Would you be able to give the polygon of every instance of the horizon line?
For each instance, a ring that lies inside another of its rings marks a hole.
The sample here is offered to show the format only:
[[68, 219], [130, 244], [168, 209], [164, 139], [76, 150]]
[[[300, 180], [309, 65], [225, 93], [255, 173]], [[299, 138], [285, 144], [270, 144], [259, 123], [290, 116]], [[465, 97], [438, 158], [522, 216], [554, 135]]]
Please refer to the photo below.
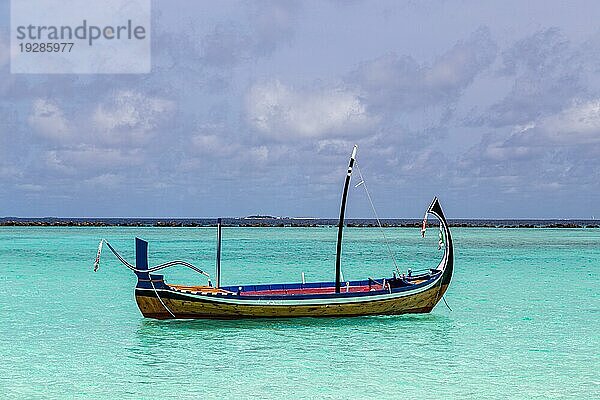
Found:
[[[119, 216], [104, 216], [100, 217], [78, 216], [63, 217], [59, 216], [28, 217], [16, 216], [0, 216], [0, 220], [20, 219], [21, 220], [58, 219], [64, 220], [73, 219], [79, 219], [83, 220], [88, 219], [125, 219], [174, 220], [213, 219], [221, 218], [226, 219], [273, 220], [282, 219], [280, 220], [291, 219], [316, 220], [336, 220], [340, 217], [318, 217], [296, 216], [276, 216], [264, 215], [265, 218], [252, 218], [253, 214], [244, 216], [222, 216], [218, 217], [214, 216], [195, 217], [167, 216], [156, 217], [148, 216], [125, 217]], [[572, 220], [595, 221], [593, 215], [591, 218], [575, 217], [451, 217], [446, 219], [451, 220], [535, 220], [539, 221], [550, 220]], [[380, 217], [379, 220], [422, 220], [422, 217]], [[347, 217], [346, 220], [375, 220], [378, 218], [372, 217]]]

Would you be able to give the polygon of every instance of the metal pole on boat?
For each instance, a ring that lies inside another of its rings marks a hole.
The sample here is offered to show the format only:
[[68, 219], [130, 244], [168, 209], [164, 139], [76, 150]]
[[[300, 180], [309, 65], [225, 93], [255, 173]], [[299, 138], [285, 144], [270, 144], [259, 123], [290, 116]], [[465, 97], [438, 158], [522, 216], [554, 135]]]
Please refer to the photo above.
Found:
[[340, 213], [338, 229], [337, 248], [336, 255], [336, 273], [335, 292], [340, 294], [340, 290], [341, 284], [340, 285], [341, 274], [341, 252], [343, 229], [347, 195], [353, 167], [355, 160], [357, 149], [357, 145], [355, 145], [352, 152], [346, 177], [342, 196]]
[[218, 217], [217, 222], [217, 245], [216, 266], [216, 288], [220, 288], [221, 268], [220, 262], [221, 260], [221, 227], [222, 219]]

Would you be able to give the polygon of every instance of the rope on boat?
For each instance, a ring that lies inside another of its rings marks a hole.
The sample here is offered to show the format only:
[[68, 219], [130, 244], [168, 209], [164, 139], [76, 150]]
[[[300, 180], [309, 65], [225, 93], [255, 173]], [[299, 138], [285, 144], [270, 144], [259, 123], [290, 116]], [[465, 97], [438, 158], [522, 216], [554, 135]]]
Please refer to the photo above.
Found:
[[401, 273], [395, 258], [394, 254], [391, 249], [389, 242], [386, 236], [380, 220], [369, 192], [365, 181], [357, 162], [356, 164], [356, 168], [359, 174], [361, 181], [355, 187], [362, 185], [364, 186], [366, 194], [377, 222], [380, 230], [384, 239], [388, 251], [392, 259], [395, 268], [398, 274], [401, 275]]
[[176, 318], [174, 314], [166, 305], [162, 299], [159, 295], [151, 278], [150, 281], [150, 282], [155, 293], [159, 301], [168, 313], [174, 318]]
[[[382, 288], [384, 287], [384, 283], [381, 283], [377, 281], [373, 278], [372, 277], [368, 277], [368, 280], [381, 286], [382, 286]], [[384, 280], [385, 282], [385, 279]]]

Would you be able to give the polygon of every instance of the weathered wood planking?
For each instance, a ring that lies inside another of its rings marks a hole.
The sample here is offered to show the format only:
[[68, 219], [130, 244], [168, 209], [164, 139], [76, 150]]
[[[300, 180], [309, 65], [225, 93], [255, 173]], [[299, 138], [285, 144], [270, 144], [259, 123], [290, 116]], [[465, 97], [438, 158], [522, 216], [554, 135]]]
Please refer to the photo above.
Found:
[[165, 319], [172, 318], [171, 314], [166, 310], [165, 305], [177, 318], [186, 319], [196, 318], [213, 319], [271, 318], [307, 317], [361, 316], [372, 315], [397, 315], [409, 313], [429, 313], [447, 290], [448, 285], [437, 285], [420, 293], [390, 299], [367, 301], [358, 303], [311, 305], [276, 305], [264, 304], [258, 305], [228, 304], [216, 302], [210, 298], [184, 300], [161, 295], [160, 301], [156, 296], [145, 294], [136, 294], [136, 301], [143, 315], [148, 318]]

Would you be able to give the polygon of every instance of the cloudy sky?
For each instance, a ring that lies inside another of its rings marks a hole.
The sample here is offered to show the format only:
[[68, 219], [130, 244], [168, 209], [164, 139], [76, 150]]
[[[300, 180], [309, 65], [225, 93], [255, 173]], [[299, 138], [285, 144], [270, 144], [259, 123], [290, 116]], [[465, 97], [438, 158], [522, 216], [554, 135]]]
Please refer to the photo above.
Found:
[[[254, 213], [300, 216], [336, 217], [348, 157], [354, 142], [359, 145], [358, 162], [381, 217], [420, 217], [434, 194], [439, 196], [450, 218], [583, 218], [600, 217], [600, 7], [599, 2], [362, 1], [242, 2], [153, 1], [152, 5], [152, 73], [135, 75], [11, 75], [9, 63], [9, 1], [0, 4], [0, 216], [239, 216]], [[351, 190], [348, 217], [372, 216], [362, 186]]]

